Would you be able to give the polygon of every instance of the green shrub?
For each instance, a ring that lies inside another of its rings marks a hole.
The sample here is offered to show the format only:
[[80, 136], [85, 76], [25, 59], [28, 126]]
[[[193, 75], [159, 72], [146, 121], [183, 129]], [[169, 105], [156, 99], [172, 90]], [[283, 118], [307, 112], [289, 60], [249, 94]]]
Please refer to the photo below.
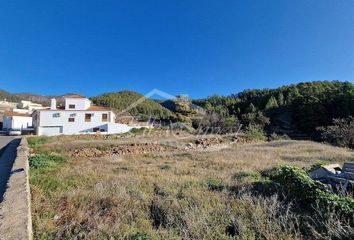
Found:
[[207, 181], [207, 185], [209, 190], [214, 191], [219, 191], [223, 189], [224, 187], [221, 179], [213, 178], [209, 178]]
[[354, 118], [353, 116], [349, 116], [349, 117], [341, 119], [334, 119], [333, 121], [333, 125], [325, 127], [319, 127], [316, 129], [320, 134], [320, 138], [325, 141], [331, 144], [342, 147], [348, 147], [353, 149], [354, 147]]
[[63, 162], [64, 162], [64, 158], [61, 156], [56, 155], [38, 154], [39, 155], [34, 155], [29, 158], [29, 164], [31, 169], [38, 169], [53, 168], [57, 166], [59, 164]]
[[252, 126], [247, 127], [246, 131], [245, 132], [247, 138], [251, 140], [259, 140], [263, 141], [267, 140], [267, 138], [265, 134], [264, 130], [256, 126], [250, 125]]
[[343, 215], [347, 217], [352, 218], [354, 213], [354, 199], [347, 197], [340, 197], [326, 190], [323, 184], [310, 178], [306, 172], [296, 167], [288, 166], [282, 166], [275, 169], [270, 175], [270, 179], [280, 185], [283, 192], [287, 198], [297, 202], [305, 207], [309, 207], [319, 209], [331, 209], [337, 211], [338, 215]]
[[313, 164], [307, 169], [307, 172], [310, 172], [319, 168], [323, 166], [324, 164], [325, 166], [325, 162], [324, 162], [320, 160], [318, 161], [317, 161]]
[[242, 171], [234, 174], [233, 178], [236, 180], [241, 181], [247, 181], [247, 180], [251, 182], [258, 181], [260, 180], [261, 176], [262, 175], [258, 172], [254, 171]]

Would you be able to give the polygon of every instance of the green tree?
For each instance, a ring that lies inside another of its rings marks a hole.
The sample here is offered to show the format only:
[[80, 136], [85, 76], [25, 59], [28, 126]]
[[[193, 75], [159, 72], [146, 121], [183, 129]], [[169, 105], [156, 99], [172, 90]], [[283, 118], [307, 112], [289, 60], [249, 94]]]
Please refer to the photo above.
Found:
[[267, 103], [265, 107], [265, 110], [268, 110], [273, 109], [279, 107], [278, 103], [275, 97], [273, 96], [271, 96]]
[[252, 104], [254, 103], [251, 103], [248, 108], [247, 111], [249, 113], [253, 113], [257, 112], [257, 108]]
[[284, 104], [284, 96], [282, 92], [280, 92], [278, 96], [277, 102], [279, 106], [283, 106]]

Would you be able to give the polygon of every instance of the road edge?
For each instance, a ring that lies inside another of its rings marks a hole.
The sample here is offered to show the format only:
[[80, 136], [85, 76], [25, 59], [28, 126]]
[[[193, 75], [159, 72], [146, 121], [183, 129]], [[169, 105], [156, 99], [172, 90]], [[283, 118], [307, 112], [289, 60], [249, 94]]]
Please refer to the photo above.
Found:
[[12, 172], [8, 181], [8, 187], [5, 193], [3, 202], [0, 211], [3, 223], [0, 227], [1, 239], [12, 240], [12, 239], [21, 240], [21, 239], [32, 240], [33, 238], [32, 220], [31, 213], [31, 201], [29, 179], [29, 164], [28, 160], [29, 152], [28, 144], [26, 138], [23, 136], [16, 151], [16, 158], [11, 170]]

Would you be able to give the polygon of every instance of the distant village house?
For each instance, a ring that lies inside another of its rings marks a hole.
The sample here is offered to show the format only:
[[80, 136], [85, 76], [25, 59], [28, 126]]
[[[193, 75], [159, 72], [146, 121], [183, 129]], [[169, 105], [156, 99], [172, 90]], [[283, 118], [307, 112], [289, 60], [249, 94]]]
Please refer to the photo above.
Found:
[[26, 130], [32, 127], [32, 115], [26, 112], [25, 113], [20, 111], [6, 111], [3, 118], [3, 129], [7, 130], [10, 129], [21, 129]]
[[5, 100], [0, 101], [0, 110], [2, 113], [2, 129], [4, 130], [15, 129], [19, 129], [29, 131], [33, 130], [33, 125], [32, 116], [31, 116], [34, 109], [41, 109], [45, 108], [41, 104], [33, 103], [30, 101], [22, 101], [19, 103], [8, 102]]

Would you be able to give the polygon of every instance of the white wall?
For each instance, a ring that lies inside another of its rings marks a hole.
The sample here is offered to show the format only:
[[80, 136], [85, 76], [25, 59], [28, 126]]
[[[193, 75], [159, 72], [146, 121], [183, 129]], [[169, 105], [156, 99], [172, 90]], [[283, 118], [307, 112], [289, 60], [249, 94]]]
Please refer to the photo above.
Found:
[[[84, 111], [40, 111], [39, 125], [38, 134], [40, 135], [48, 131], [51, 132], [56, 132], [58, 128], [54, 129], [48, 129], [48, 127], [62, 127], [62, 134], [68, 134], [66, 135], [75, 134], [82, 134], [86, 133], [93, 132], [93, 128], [98, 128], [102, 129], [107, 132], [107, 122], [102, 122], [102, 114], [104, 113], [108, 114], [108, 122], [110, 119], [110, 111], [96, 111], [92, 112]], [[91, 118], [91, 122], [85, 122], [85, 116], [86, 112], [94, 115]], [[75, 118], [75, 122], [69, 122], [70, 117]], [[59, 114], [60, 116], [56, 115]]]
[[13, 116], [9, 117], [7, 116], [4, 116], [3, 123], [3, 129], [17, 128], [21, 129], [31, 127], [32, 125], [32, 117]]
[[111, 134], [116, 134], [129, 132], [132, 128], [135, 128], [130, 126], [129, 126], [125, 124], [115, 123], [108, 123], [108, 133]]
[[[115, 134], [124, 133], [130, 131], [133, 127], [129, 126], [125, 124], [114, 123], [114, 116], [113, 112], [109, 111], [95, 111], [91, 112], [87, 111], [47, 111], [45, 110], [37, 112], [39, 115], [39, 124], [37, 134], [51, 136], [65, 134], [63, 135], [84, 134], [94, 134], [93, 128], [99, 128], [103, 130], [102, 134]], [[91, 118], [91, 122], [85, 122], [85, 113], [90, 113], [94, 115]], [[102, 114], [104, 113], [108, 114], [108, 122], [102, 122]], [[71, 117], [75, 118], [75, 122], [70, 122], [67, 120]], [[60, 116], [56, 115], [60, 113]]]
[[[81, 110], [85, 110], [89, 108], [91, 103], [89, 99], [79, 98], [66, 98], [65, 101], [65, 110]], [[70, 105], [75, 105], [75, 109], [70, 109], [69, 106]]]

